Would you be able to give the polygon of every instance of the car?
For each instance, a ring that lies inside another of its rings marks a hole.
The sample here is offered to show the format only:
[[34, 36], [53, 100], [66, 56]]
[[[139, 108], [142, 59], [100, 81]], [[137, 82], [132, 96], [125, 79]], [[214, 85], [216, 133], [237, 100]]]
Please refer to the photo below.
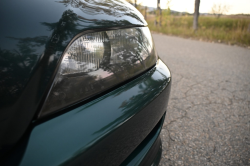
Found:
[[24, 0], [12, 1], [2, 0], [0, 4], [0, 79], [0, 141], [1, 165], [39, 166], [60, 165], [158, 165], [161, 158], [162, 151], [160, 133], [164, 120], [171, 88], [171, 76], [170, 71], [163, 61], [158, 57], [150, 31], [142, 15], [130, 4], [122, 0], [42, 0], [32, 1]]

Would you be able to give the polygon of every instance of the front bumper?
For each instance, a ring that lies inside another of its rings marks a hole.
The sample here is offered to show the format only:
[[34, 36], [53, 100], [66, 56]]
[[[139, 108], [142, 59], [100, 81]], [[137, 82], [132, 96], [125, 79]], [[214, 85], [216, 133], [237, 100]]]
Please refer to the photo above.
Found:
[[103, 96], [59, 116], [39, 124], [34, 125], [30, 133], [19, 146], [14, 155], [15, 161], [14, 165], [69, 165], [120, 165], [142, 142], [152, 131], [164, 115], [168, 101], [171, 83], [171, 77], [170, 72], [166, 65], [160, 60], [158, 60], [156, 66], [141, 76], [118, 88]]
[[149, 166], [153, 165], [154, 166], [158, 165], [160, 161], [162, 152], [162, 146], [160, 134], [165, 118], [165, 117], [166, 112], [161, 119], [155, 127], [142, 142], [129, 156], [121, 165], [121, 166], [125, 166], [129, 165], [133, 166], [137, 165], [146, 166], [148, 165]]

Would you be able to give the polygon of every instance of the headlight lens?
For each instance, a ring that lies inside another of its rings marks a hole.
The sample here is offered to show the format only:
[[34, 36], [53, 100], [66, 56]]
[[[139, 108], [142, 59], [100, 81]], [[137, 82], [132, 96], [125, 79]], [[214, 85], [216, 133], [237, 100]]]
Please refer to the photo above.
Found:
[[147, 27], [139, 27], [135, 28], [123, 29], [98, 32], [85, 34], [73, 41], [64, 54], [63, 58], [53, 84], [41, 112], [39, 116], [43, 116], [59, 110], [71, 105], [77, 102], [85, 100], [114, 86], [130, 78], [135, 76], [156, 64], [156, 55], [150, 31]]

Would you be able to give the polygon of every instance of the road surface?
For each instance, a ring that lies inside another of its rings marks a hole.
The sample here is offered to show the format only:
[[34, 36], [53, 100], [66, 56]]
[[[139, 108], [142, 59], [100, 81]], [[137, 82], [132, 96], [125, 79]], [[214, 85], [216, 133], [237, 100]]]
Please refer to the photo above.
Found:
[[204, 42], [157, 34], [153, 34], [154, 39], [158, 53], [161, 58], [170, 68], [172, 75], [172, 89], [167, 111], [166, 119], [161, 133], [163, 144], [163, 151], [160, 165], [226, 165], [250, 165], [250, 49], [234, 46]]

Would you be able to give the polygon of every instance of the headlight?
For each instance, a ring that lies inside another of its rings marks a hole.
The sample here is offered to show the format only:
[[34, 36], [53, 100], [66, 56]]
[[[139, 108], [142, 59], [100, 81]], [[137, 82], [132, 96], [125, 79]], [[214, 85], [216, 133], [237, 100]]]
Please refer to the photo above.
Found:
[[41, 112], [39, 116], [43, 116], [62, 109], [76, 103], [77, 102], [85, 100], [114, 86], [126, 80], [135, 76], [156, 64], [156, 56], [151, 35], [149, 29], [146, 27], [139, 27], [137, 28], [121, 29], [84, 34], [76, 39], [72, 43], [65, 52], [53, 84]]

